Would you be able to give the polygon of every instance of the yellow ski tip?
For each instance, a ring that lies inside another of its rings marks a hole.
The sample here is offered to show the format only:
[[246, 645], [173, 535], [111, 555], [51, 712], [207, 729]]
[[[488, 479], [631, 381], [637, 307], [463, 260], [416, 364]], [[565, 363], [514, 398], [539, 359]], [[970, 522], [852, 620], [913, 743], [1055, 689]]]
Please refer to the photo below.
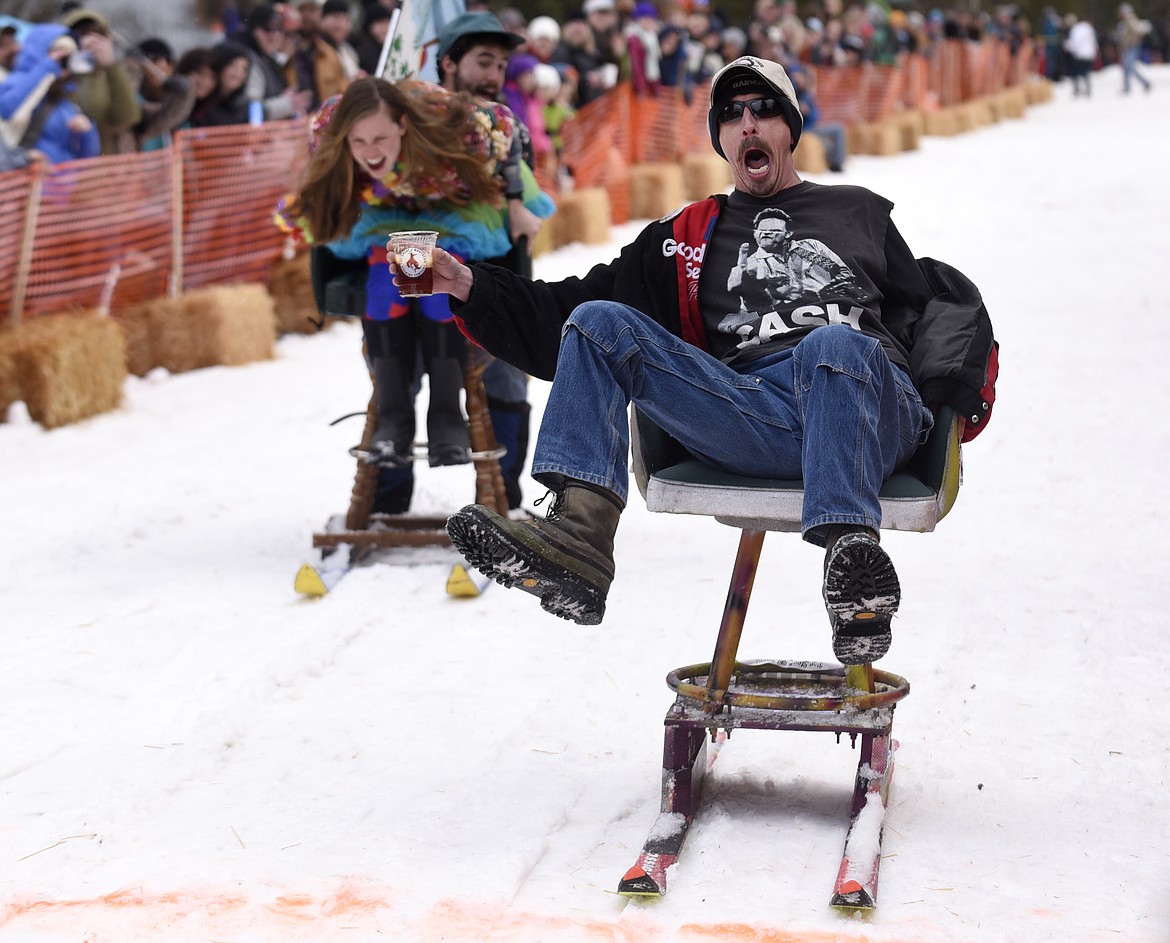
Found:
[[446, 589], [448, 595], [463, 598], [472, 598], [480, 596], [480, 589], [462, 565], [455, 564], [447, 580]]
[[299, 594], [316, 597], [327, 595], [328, 590], [319, 573], [309, 564], [304, 564], [297, 573], [294, 583], [294, 588]]

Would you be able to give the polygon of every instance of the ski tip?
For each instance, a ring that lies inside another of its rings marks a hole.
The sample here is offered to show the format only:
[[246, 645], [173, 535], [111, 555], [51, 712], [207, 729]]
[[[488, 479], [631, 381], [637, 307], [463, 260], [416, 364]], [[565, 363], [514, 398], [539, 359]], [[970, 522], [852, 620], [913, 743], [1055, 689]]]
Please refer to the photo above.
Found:
[[472, 598], [477, 597], [481, 594], [481, 590], [466, 569], [461, 564], [454, 564], [446, 584], [446, 590], [448, 595], [461, 598]]
[[853, 912], [859, 912], [874, 911], [876, 904], [874, 897], [859, 882], [850, 880], [844, 883], [836, 890], [831, 901], [831, 906], [837, 909]]
[[649, 898], [661, 898], [665, 892], [665, 888], [658, 884], [642, 867], [635, 865], [628, 870], [619, 883], [617, 893], [623, 896]]
[[328, 588], [317, 570], [309, 564], [304, 564], [298, 572], [294, 581], [294, 590], [303, 595], [314, 597], [319, 597], [327, 594]]

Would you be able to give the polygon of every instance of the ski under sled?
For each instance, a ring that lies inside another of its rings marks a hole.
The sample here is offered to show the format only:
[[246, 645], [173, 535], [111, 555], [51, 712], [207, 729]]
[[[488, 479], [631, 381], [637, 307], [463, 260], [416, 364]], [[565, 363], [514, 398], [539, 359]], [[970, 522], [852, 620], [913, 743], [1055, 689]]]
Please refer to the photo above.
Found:
[[737, 728], [829, 732], [839, 737], [846, 733], [860, 749], [843, 852], [829, 904], [845, 912], [870, 912], [876, 905], [882, 834], [897, 743], [892, 739], [893, 707], [910, 691], [907, 680], [869, 664], [848, 666], [808, 661], [768, 661], [740, 662], [735, 660], [764, 534], [744, 530], [712, 662], [676, 669], [666, 677], [677, 698], [666, 715], [660, 811], [636, 860], [617, 885], [618, 894], [645, 899], [661, 898], [667, 892], [669, 868], [678, 861], [699, 809], [704, 778], [711, 768], [723, 739]]

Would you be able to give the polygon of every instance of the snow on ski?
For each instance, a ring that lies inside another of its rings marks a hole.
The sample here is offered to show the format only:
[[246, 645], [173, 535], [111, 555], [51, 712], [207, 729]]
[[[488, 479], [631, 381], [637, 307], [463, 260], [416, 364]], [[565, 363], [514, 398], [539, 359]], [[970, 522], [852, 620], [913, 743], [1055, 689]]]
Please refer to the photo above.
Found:
[[849, 825], [840, 867], [830, 905], [845, 911], [870, 911], [876, 907], [883, 826], [893, 768], [893, 754], [897, 746], [896, 741], [886, 735], [873, 738], [871, 759], [859, 765]]

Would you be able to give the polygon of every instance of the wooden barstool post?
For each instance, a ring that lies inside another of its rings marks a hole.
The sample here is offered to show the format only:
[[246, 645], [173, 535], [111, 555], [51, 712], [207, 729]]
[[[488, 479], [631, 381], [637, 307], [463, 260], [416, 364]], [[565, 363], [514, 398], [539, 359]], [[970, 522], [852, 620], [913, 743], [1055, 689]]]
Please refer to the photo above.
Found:
[[[712, 698], [705, 707], [708, 713], [718, 713], [723, 709], [722, 700], [730, 684], [762, 547], [765, 532], [745, 529], [741, 533], [737, 554], [712, 661], [712, 669], [707, 685]], [[711, 736], [715, 738], [716, 730], [712, 727]]]

